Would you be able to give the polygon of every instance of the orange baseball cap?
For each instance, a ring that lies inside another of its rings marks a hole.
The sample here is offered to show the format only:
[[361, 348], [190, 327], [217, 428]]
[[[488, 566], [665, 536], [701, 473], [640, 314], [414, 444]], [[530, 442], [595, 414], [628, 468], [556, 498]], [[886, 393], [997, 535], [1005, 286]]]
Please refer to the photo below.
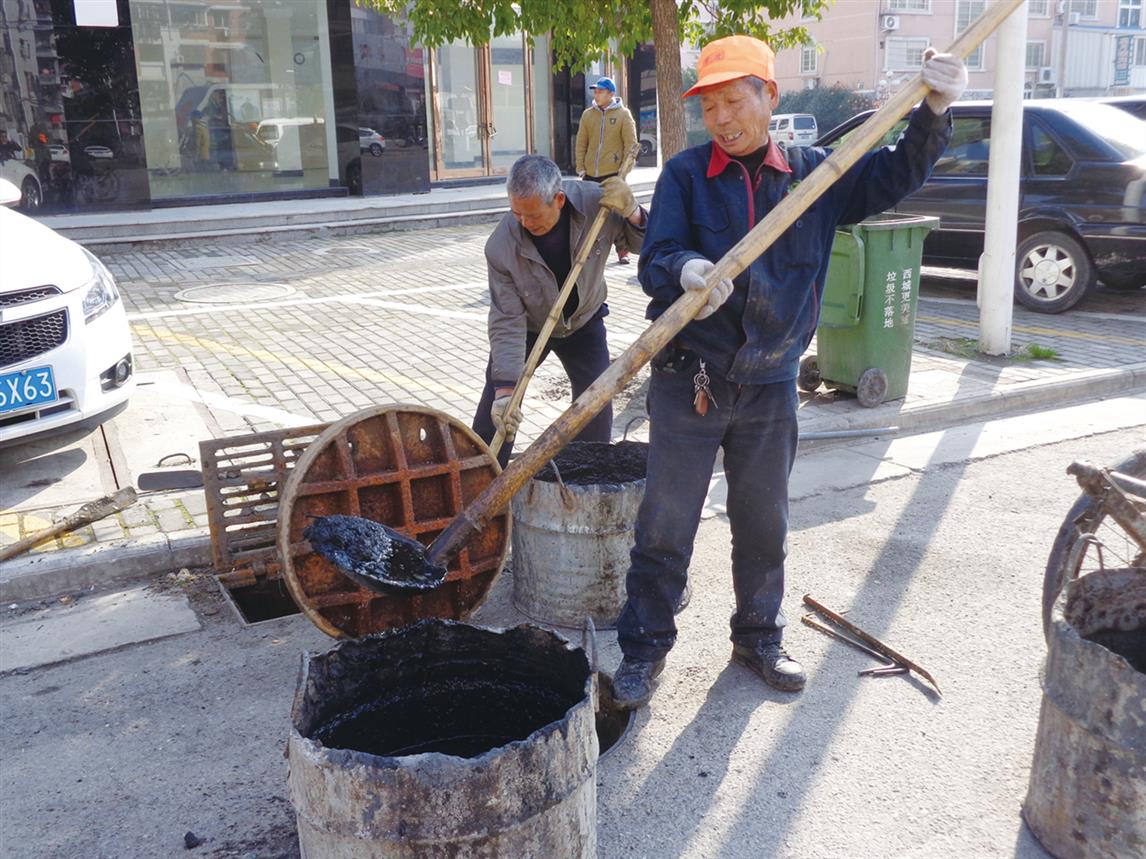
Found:
[[775, 54], [769, 46], [761, 40], [750, 36], [736, 35], [715, 40], [709, 43], [702, 49], [697, 63], [698, 81], [681, 98], [685, 98], [698, 94], [702, 89], [744, 77], [753, 76], [765, 81], [774, 80], [774, 66]]

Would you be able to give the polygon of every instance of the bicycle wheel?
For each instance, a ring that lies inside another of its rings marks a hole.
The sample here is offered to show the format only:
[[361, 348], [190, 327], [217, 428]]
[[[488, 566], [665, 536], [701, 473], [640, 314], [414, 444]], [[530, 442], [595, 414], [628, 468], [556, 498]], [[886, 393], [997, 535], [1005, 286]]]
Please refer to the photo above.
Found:
[[[1116, 521], [1109, 516], [1096, 499], [1084, 492], [1076, 501], [1064, 518], [1049, 555], [1044, 576], [1042, 606], [1044, 636], [1049, 634], [1052, 609], [1065, 583], [1078, 576], [1104, 568], [1146, 567], [1146, 554], [1141, 553], [1137, 544]], [[1146, 449], [1137, 452], [1109, 470], [1140, 479], [1146, 479]], [[1086, 540], [1086, 545], [1075, 550], [1080, 540]]]

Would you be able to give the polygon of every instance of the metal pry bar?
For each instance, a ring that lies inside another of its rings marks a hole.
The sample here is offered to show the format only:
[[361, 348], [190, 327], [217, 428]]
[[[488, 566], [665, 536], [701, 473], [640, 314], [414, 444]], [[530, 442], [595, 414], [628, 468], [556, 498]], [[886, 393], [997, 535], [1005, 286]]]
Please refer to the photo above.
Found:
[[809, 594], [805, 594], [803, 598], [804, 603], [838, 626], [860, 639], [885, 658], [916, 673], [931, 684], [939, 695], [942, 695], [940, 687], [929, 672], [857, 626], [812, 598]]

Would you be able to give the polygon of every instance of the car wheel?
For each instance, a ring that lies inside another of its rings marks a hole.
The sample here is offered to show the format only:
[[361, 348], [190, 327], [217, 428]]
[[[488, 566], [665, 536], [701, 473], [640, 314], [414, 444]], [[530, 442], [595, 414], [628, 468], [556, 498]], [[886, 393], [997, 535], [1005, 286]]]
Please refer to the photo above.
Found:
[[30, 176], [23, 181], [21, 188], [21, 208], [27, 211], [33, 211], [37, 210], [41, 207], [43, 202], [42, 191], [40, 184]]
[[651, 142], [647, 140], [641, 140], [639, 154], [642, 156], [647, 156], [653, 154], [653, 146]]
[[1019, 303], [1037, 312], [1056, 313], [1064, 311], [1075, 305], [1094, 284], [1095, 278], [1093, 267], [1085, 249], [1076, 239], [1065, 233], [1054, 231], [1042, 231], [1024, 238], [1017, 247], [1015, 295]]
[[381, 157], [383, 153], [383, 148], [380, 144], [376, 143], [372, 143], [370, 146], [370, 150], [371, 154], [375, 157]]

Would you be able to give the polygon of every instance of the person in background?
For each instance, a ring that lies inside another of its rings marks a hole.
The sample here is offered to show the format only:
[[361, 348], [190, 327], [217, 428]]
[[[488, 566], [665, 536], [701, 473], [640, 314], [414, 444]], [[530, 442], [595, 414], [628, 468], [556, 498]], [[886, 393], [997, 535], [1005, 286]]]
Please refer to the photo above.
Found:
[[[568, 374], [574, 399], [593, 383], [610, 362], [604, 319], [608, 312], [603, 270], [610, 246], [621, 236], [631, 247], [640, 248], [648, 216], [621, 177], [606, 178], [600, 185], [562, 180], [558, 166], [543, 155], [525, 155], [512, 164], [506, 185], [511, 211], [499, 223], [485, 245], [490, 301], [488, 324], [490, 352], [484, 389], [471, 427], [488, 444], [502, 427], [507, 439], [499, 451], [499, 461], [506, 466], [521, 418], [519, 409], [507, 414], [509, 400], [526, 361], [571, 269], [573, 256], [600, 207], [610, 211], [546, 345], [545, 356], [555, 351]], [[579, 441], [610, 441], [613, 413], [608, 406], [580, 432]]]
[[7, 130], [0, 130], [0, 160], [18, 159], [22, 157], [22, 149], [20, 145], [14, 141], [10, 140]]
[[[616, 94], [616, 86], [612, 79], [603, 76], [591, 88], [595, 102], [583, 112], [577, 134], [575, 165], [576, 172], [586, 181], [599, 183], [609, 177], [617, 175], [626, 155], [636, 155], [639, 148], [635, 122], [630, 112]], [[628, 264], [629, 248], [619, 240], [616, 246], [619, 264]]]
[[[888, 209], [923, 184], [951, 137], [950, 106], [966, 87], [967, 73], [960, 59], [927, 51], [921, 75], [932, 91], [914, 111], [898, 145], [866, 154], [735, 279], [717, 282], [697, 316], [653, 359], [649, 391], [650, 443], [645, 494], [637, 516], [625, 605], [616, 623], [623, 660], [614, 677], [614, 697], [620, 707], [632, 710], [647, 703], [677, 634], [672, 611], [685, 586], [695, 537], [718, 450], [722, 448], [732, 546], [731, 569], [735, 606], [731, 619], [732, 658], [778, 690], [797, 691], [805, 685], [805, 672], [781, 645], [786, 618], [781, 610], [788, 527], [788, 483], [797, 447], [797, 364], [816, 328], [835, 228]], [[718, 261], [828, 155], [822, 148], [792, 148], [785, 154], [768, 135], [769, 119], [778, 102], [773, 53], [764, 42], [744, 35], [710, 41], [699, 54], [697, 83], [684, 97], [699, 97], [710, 142], [684, 151], [667, 162], [658, 180], [637, 274], [651, 300], [646, 315], [655, 320], [686, 290], [701, 290]]]

